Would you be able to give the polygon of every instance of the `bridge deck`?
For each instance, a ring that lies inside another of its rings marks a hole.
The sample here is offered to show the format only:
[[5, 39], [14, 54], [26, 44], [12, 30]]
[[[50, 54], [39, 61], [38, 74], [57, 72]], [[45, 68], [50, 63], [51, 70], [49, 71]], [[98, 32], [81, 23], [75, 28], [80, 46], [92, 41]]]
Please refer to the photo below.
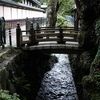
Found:
[[58, 53], [71, 54], [79, 54], [83, 52], [83, 50], [81, 49], [79, 49], [78, 44], [69, 44], [71, 43], [61, 44], [52, 43], [49, 43], [45, 44], [40, 44], [27, 47], [22, 47], [23, 50], [27, 50], [32, 51], [44, 53]]

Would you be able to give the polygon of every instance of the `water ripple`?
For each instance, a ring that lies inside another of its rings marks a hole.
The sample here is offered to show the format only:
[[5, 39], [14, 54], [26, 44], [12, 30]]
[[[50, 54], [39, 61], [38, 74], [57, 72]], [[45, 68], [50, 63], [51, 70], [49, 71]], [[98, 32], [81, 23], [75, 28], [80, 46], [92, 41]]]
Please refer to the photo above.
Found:
[[72, 74], [68, 58], [68, 55], [62, 54], [56, 54], [56, 55], [58, 58], [58, 63], [57, 63], [53, 66], [51, 70], [46, 73], [45, 73], [44, 77], [42, 81], [41, 87], [36, 98], [36, 100], [78, 100], [76, 88], [74, 82], [72, 75]]

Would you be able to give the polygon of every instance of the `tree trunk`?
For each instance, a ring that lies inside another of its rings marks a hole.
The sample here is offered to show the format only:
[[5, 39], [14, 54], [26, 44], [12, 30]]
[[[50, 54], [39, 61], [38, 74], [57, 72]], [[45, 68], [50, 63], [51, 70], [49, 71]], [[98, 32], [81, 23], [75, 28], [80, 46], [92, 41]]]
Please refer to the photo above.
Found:
[[48, 3], [47, 14], [47, 19], [46, 26], [48, 27], [52, 27], [56, 25], [57, 17], [57, 13], [59, 8], [61, 4], [61, 0], [60, 1], [58, 0], [50, 0], [49, 5]]
[[80, 14], [81, 13], [81, 9], [80, 2], [79, 0], [74, 0], [76, 4], [78, 13]]

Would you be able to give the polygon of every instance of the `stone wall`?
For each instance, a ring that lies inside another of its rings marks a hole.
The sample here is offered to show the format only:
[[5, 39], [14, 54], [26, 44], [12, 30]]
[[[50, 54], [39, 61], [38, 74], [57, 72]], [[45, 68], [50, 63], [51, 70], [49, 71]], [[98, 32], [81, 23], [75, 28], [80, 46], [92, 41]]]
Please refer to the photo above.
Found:
[[34, 100], [36, 96], [40, 86], [41, 82], [43, 76], [46, 71], [50, 70], [50, 68], [54, 62], [57, 62], [57, 59], [56, 58], [51, 56], [48, 54], [43, 54], [37, 53], [39, 54], [32, 52], [27, 52], [21, 51], [19, 54], [19, 52], [11, 54], [11, 56], [7, 56], [6, 54], [6, 58], [0, 63], [0, 89], [9, 90], [11, 94], [12, 93], [18, 93], [20, 97], [21, 100], [25, 100], [25, 97], [28, 100], [32, 100], [32, 99]]

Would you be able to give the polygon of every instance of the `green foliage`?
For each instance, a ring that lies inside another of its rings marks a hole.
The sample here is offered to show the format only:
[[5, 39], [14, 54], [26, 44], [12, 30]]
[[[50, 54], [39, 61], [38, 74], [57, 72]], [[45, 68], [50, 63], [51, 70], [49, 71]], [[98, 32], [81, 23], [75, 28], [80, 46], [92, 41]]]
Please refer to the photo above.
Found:
[[14, 0], [12, 1], [18, 2], [22, 2], [22, 0]]
[[0, 93], [0, 100], [21, 100], [17, 97], [19, 96], [15, 93], [12, 95], [10, 95], [8, 90], [2, 90], [1, 88]]
[[56, 26], [67, 26], [68, 22], [69, 21], [65, 20], [65, 17], [59, 15], [57, 18]]
[[21, 53], [21, 50], [17, 49], [13, 48], [15, 47], [9, 46], [10, 52], [11, 53]]
[[97, 88], [95, 89], [100, 89], [100, 74], [96, 75], [94, 75], [94, 77], [96, 81], [96, 86]]
[[47, 4], [49, 0], [37, 0], [42, 4]]
[[65, 21], [66, 15], [71, 15], [71, 10], [74, 4], [74, 0], [60, 0], [61, 2], [60, 8], [59, 8], [58, 12], [57, 21], [56, 25], [59, 26], [67, 26], [68, 25], [68, 21], [66, 19]]
[[0, 59], [0, 63], [4, 61], [6, 59], [7, 55], [8, 54], [5, 54], [1, 56]]
[[95, 68], [100, 66], [100, 45], [98, 49], [98, 50], [93, 62], [92, 61], [92, 66], [90, 67]]
[[82, 82], [85, 92], [89, 99], [90, 100], [100, 100], [100, 92], [99, 94], [100, 90], [100, 75], [98, 74], [97, 76], [97, 74], [93, 76], [92, 75], [88, 75], [83, 77]]
[[30, 91], [30, 83], [29, 85], [28, 80], [25, 79], [25, 74], [26, 73], [22, 72], [20, 77], [13, 76], [13, 80], [12, 81], [18, 86], [22, 89], [25, 90]]
[[98, 20], [96, 21], [95, 30], [96, 36], [100, 36], [100, 20]]
[[74, 4], [74, 0], [61, 0], [61, 2], [62, 2], [58, 12], [58, 14], [63, 16], [67, 15], [71, 15], [71, 10], [73, 7], [75, 3]]

